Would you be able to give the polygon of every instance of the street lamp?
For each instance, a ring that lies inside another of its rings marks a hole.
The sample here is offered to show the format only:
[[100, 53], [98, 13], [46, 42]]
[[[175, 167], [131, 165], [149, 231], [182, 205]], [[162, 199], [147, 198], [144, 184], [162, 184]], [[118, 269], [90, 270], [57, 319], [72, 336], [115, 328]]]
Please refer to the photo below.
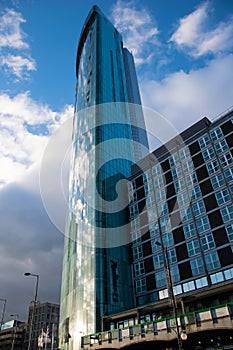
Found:
[[5, 299], [0, 299], [0, 301], [3, 301], [4, 302], [3, 306], [2, 315], [0, 329], [1, 331], [3, 323], [4, 319], [5, 312], [6, 308], [6, 304], [7, 300]]
[[182, 350], [182, 343], [181, 336], [179, 328], [177, 312], [177, 308], [174, 291], [173, 289], [173, 285], [171, 273], [170, 264], [168, 254], [168, 248], [165, 246], [164, 246], [163, 242], [156, 241], [155, 244], [162, 247], [163, 257], [164, 261], [164, 265], [166, 273], [166, 280], [167, 284], [168, 294], [172, 301], [173, 310], [175, 318], [176, 329], [178, 345], [178, 349], [181, 350]]
[[13, 337], [11, 350], [15, 349], [14, 348], [15, 339], [16, 333], [17, 324], [18, 318], [18, 314], [12, 314], [9, 316], [17, 318], [16, 319], [16, 324], [15, 328], [13, 324]]
[[30, 325], [29, 334], [28, 346], [28, 350], [30, 350], [31, 345], [32, 329], [34, 322], [34, 318], [35, 308], [37, 301], [38, 288], [39, 280], [39, 275], [27, 272], [23, 274], [26, 276], [29, 276], [36, 277], [36, 283], [34, 299], [32, 313]]

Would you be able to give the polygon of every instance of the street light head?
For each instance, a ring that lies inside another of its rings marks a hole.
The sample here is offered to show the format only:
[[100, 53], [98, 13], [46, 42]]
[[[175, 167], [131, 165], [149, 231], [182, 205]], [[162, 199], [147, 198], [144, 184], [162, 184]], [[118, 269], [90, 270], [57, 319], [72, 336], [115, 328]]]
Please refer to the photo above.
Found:
[[28, 272], [25, 272], [24, 275], [26, 276], [30, 276], [32, 274]]
[[162, 243], [158, 241], [157, 241], [154, 243], [158, 246], [162, 246]]
[[182, 331], [180, 335], [182, 340], [185, 340], [183, 341], [187, 340], [188, 337], [186, 332]]

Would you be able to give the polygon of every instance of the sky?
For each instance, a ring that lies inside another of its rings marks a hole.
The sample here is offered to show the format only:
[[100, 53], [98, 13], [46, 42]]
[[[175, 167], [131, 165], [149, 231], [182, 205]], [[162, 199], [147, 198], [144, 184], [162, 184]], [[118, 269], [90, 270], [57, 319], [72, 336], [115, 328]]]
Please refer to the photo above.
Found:
[[[32, 276], [24, 277], [25, 271], [40, 275], [38, 298], [42, 303], [46, 301], [59, 303], [63, 246], [63, 234], [46, 205], [53, 209], [63, 226], [66, 218], [65, 201], [68, 184], [68, 174], [65, 170], [57, 175], [54, 162], [70, 143], [71, 135], [69, 121], [73, 114], [75, 95], [75, 65], [77, 45], [84, 21], [92, 5], [96, 4], [110, 18], [122, 35], [124, 44], [134, 55], [143, 106], [147, 107], [159, 113], [174, 126], [178, 133], [205, 116], [212, 120], [233, 106], [233, 0], [209, 0], [205, 1], [185, 0], [146, 0], [142, 1], [84, 0], [0, 0], [0, 298], [7, 299], [5, 321], [11, 319], [10, 314], [18, 314], [20, 320], [26, 320], [29, 303], [33, 300], [36, 280]], [[52, 184], [59, 178], [64, 196], [58, 194]], [[59, 140], [60, 126], [68, 123], [63, 134]], [[3, 309], [3, 303], [0, 299], [0, 314]]]

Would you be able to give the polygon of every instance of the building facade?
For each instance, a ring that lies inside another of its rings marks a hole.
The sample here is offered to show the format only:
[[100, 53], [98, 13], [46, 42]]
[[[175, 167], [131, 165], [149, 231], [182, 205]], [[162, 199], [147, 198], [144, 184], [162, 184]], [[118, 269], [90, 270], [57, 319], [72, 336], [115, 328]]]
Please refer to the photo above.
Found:
[[233, 109], [212, 122], [205, 117], [133, 166], [128, 188], [133, 260], [134, 288], [136, 300], [135, 308], [103, 318], [103, 329], [101, 333], [85, 335], [82, 339], [82, 347], [86, 350], [92, 349], [125, 348], [134, 350], [143, 348], [163, 350], [168, 349], [200, 350], [233, 349], [233, 295], [232, 291], [233, 273]]
[[[46, 343], [46, 348], [49, 349], [54, 349], [54, 350], [58, 348], [58, 336], [59, 314], [60, 306], [57, 304], [46, 302], [44, 303], [37, 303], [35, 307], [34, 315], [33, 319], [32, 328], [31, 328], [31, 324], [33, 312], [33, 305], [30, 306], [28, 315], [27, 330], [26, 339], [25, 343], [28, 344], [30, 329], [31, 329], [31, 336], [30, 349], [36, 349], [40, 348], [45, 347], [45, 341]], [[40, 337], [43, 333], [43, 337], [44, 336], [42, 345], [40, 343]]]
[[0, 331], [0, 349], [9, 350], [21, 350], [25, 349], [26, 333], [26, 323], [13, 319], [13, 320], [3, 323], [2, 327]]
[[[131, 166], [135, 161], [143, 157], [148, 151], [148, 144], [142, 112], [138, 87], [133, 58], [131, 54], [123, 45], [121, 36], [112, 24], [98, 8], [94, 5], [86, 20], [78, 43], [76, 73], [77, 77], [76, 96], [73, 130], [73, 150], [70, 175], [70, 196], [69, 200], [70, 210], [68, 216], [64, 250], [61, 298], [60, 325], [60, 348], [65, 349], [79, 349], [81, 335], [101, 330], [101, 321], [102, 317], [134, 307], [135, 303], [133, 289], [131, 262], [131, 252], [128, 226], [129, 222], [127, 204], [127, 187], [122, 181], [130, 176]], [[122, 183], [121, 188], [117, 188], [118, 182]]]
[[[233, 144], [232, 111], [212, 123], [204, 118], [167, 143], [148, 155], [148, 144], [135, 69], [132, 55], [123, 45], [121, 36], [112, 24], [95, 5], [86, 19], [78, 45], [76, 71], [77, 80], [75, 109], [73, 123], [73, 149], [71, 162], [69, 208], [64, 247], [59, 334], [61, 349], [78, 350], [81, 346], [81, 338], [87, 334], [94, 334], [108, 328], [113, 328], [127, 324], [131, 309], [135, 315], [129, 322], [141, 323], [140, 315], [148, 321], [172, 315], [174, 311], [169, 302], [172, 289], [177, 300], [176, 313], [181, 313], [232, 301], [231, 286], [233, 275], [233, 167], [232, 148]], [[151, 312], [143, 312], [149, 305]], [[124, 181], [128, 180], [128, 191]], [[168, 279], [171, 272], [172, 282]]]
[[173, 286], [176, 297], [180, 299], [190, 295], [197, 294], [196, 300], [187, 306], [185, 311], [182, 307], [182, 303], [178, 305], [180, 313], [193, 309], [226, 303], [232, 300], [232, 292], [230, 287], [233, 277], [233, 112], [230, 112], [212, 123], [205, 117], [165, 145], [159, 148], [132, 168], [131, 184], [129, 183], [130, 212], [133, 258], [133, 264], [136, 300], [138, 307], [152, 303], [161, 302], [167, 299], [169, 295], [165, 264], [167, 257], [172, 277]]

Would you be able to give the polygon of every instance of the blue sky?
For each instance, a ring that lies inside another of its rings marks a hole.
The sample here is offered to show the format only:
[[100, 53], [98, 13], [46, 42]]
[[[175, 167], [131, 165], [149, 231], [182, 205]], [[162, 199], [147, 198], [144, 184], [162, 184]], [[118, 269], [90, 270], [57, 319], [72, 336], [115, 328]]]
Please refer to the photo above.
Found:
[[212, 119], [233, 105], [233, 2], [229, 0], [196, 1], [168, 0], [121, 1], [101, 0], [97, 1], [67, 0], [0, 0], [0, 138], [1, 142], [0, 155], [0, 237], [1, 241], [0, 252], [0, 298], [8, 298], [6, 319], [12, 313], [18, 313], [23, 320], [26, 316], [27, 306], [33, 295], [34, 282], [33, 278], [24, 278], [23, 273], [27, 270], [40, 274], [39, 298], [43, 301], [59, 302], [61, 268], [63, 245], [63, 236], [50, 221], [42, 202], [39, 181], [40, 162], [45, 148], [55, 130], [72, 115], [75, 91], [75, 62], [78, 39], [85, 19], [93, 4], [97, 4], [101, 9], [113, 22], [121, 33], [125, 44], [134, 54], [143, 105], [161, 113], [179, 132], [205, 116]]

